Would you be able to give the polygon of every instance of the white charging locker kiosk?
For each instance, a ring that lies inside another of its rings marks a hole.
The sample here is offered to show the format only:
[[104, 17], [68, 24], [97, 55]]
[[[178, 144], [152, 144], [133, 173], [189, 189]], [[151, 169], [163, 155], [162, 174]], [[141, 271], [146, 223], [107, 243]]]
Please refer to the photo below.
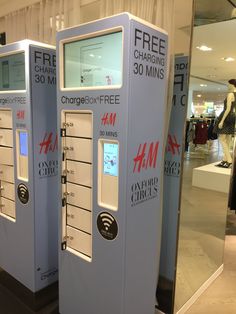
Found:
[[155, 296], [158, 273], [161, 227], [161, 192], [160, 188], [163, 164], [163, 136], [167, 74], [167, 34], [162, 30], [126, 13], [58, 32], [57, 38], [58, 82], [58, 125], [61, 133], [59, 166], [61, 170], [61, 181], [60, 188], [62, 199], [59, 204], [61, 249], [59, 255], [59, 298], [61, 314], [150, 314], [155, 312]]
[[0, 48], [0, 266], [16, 279], [33, 292], [37, 292], [57, 280], [58, 271], [57, 252], [58, 248], [57, 197], [58, 163], [57, 154], [58, 154], [56, 120], [56, 57], [54, 48], [40, 43], [25, 40], [17, 43], [7, 45]]

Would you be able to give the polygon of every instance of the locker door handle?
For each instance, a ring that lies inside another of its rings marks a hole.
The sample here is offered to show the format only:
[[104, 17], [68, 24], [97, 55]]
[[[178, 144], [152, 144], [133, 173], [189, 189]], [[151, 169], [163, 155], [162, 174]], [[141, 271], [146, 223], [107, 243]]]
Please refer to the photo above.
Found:
[[74, 215], [72, 214], [67, 214], [67, 217], [69, 217], [73, 219], [74, 219]]
[[2, 186], [0, 186], [0, 191], [3, 191], [4, 189], [4, 187]]
[[65, 151], [73, 151], [74, 149], [74, 147], [70, 146], [72, 147], [64, 146], [63, 149]]
[[63, 172], [64, 175], [70, 174], [74, 174], [74, 170], [64, 169]]
[[69, 196], [74, 197], [75, 195], [75, 193], [71, 192], [64, 192], [64, 195], [65, 197]]

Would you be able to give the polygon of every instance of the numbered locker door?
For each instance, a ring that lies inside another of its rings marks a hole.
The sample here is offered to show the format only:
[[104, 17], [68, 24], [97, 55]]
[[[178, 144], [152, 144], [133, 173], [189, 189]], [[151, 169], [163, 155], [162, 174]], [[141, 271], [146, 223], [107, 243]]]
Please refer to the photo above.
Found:
[[93, 133], [92, 126], [92, 114], [87, 112], [79, 111], [73, 112], [66, 112], [65, 115], [64, 125], [66, 130], [66, 135], [64, 139], [65, 168], [66, 178], [66, 186], [65, 190], [66, 198], [66, 217], [67, 215], [66, 222], [67, 246], [87, 257], [92, 257], [92, 174], [92, 147], [93, 141], [92, 137]]
[[16, 218], [15, 207], [15, 196], [14, 173], [14, 164], [13, 133], [12, 110], [2, 110], [1, 108], [0, 113], [0, 213], [4, 214], [5, 218], [6, 217]]

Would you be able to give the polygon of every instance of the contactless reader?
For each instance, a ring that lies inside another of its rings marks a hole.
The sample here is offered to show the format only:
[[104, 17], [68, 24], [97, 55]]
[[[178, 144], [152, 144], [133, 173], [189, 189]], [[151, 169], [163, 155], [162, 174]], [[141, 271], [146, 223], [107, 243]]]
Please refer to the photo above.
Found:
[[164, 31], [129, 14], [125, 13], [61, 31], [57, 35], [58, 71], [58, 125], [61, 137], [59, 144], [59, 167], [61, 174], [59, 212], [61, 249], [59, 255], [59, 272], [60, 314], [66, 314], [111, 314], [150, 314], [155, 312], [155, 296], [158, 273], [161, 227], [161, 186], [163, 162], [163, 138], [167, 76], [167, 35]]
[[58, 140], [56, 122], [56, 57], [54, 48], [40, 43], [25, 40], [15, 43], [0, 47], [0, 253], [0, 266], [30, 290], [36, 292], [56, 281], [58, 273], [57, 252], [58, 227], [57, 202], [58, 160]]

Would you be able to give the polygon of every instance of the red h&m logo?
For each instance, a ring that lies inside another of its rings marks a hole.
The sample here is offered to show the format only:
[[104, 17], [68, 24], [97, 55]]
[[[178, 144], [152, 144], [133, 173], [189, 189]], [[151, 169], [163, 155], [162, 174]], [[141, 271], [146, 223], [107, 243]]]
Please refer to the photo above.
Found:
[[22, 121], [25, 117], [25, 111], [23, 110], [18, 110], [17, 113], [17, 119], [20, 120], [21, 119]]
[[41, 141], [39, 145], [40, 147], [40, 154], [47, 154], [49, 152], [54, 152], [58, 150], [58, 138], [57, 133], [54, 137], [53, 132], [47, 133], [46, 131], [44, 138], [42, 142]]
[[101, 119], [101, 124], [105, 126], [106, 125], [110, 125], [114, 126], [116, 122], [116, 113], [104, 113], [103, 117]]
[[173, 136], [169, 134], [168, 137], [167, 148], [167, 152], [170, 152], [172, 156], [173, 155], [180, 155], [180, 147], [181, 145], [177, 143], [177, 140], [174, 134]]
[[[133, 173], [138, 172], [139, 174], [141, 170], [144, 169], [152, 168], [156, 168], [157, 160], [159, 145], [159, 141], [155, 142], [153, 142], [148, 145], [147, 143], [141, 144], [139, 146], [138, 152], [135, 158], [133, 159], [134, 163]], [[147, 154], [147, 159], [146, 156], [146, 152]]]

